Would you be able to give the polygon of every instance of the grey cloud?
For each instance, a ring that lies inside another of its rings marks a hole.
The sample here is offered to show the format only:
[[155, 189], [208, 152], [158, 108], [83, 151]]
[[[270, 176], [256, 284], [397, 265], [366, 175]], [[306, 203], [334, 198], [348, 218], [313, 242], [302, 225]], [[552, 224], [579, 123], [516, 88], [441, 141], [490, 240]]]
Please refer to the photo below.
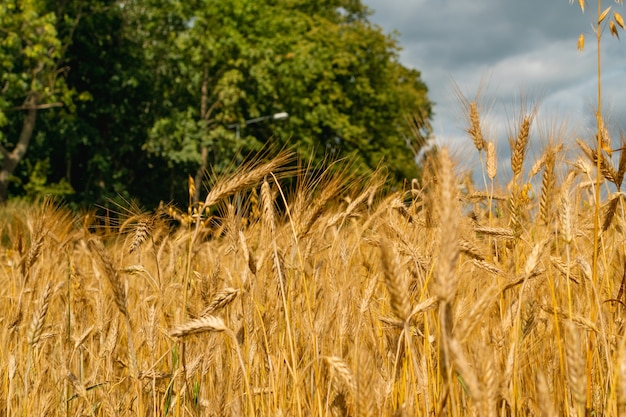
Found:
[[[369, 19], [388, 33], [396, 30], [400, 33], [399, 42], [403, 50], [399, 57], [404, 64], [419, 69], [430, 90], [431, 99], [436, 103], [435, 133], [443, 142], [453, 141], [463, 136], [463, 116], [453, 92], [453, 79], [464, 92], [472, 96], [482, 80], [486, 80], [485, 101], [495, 100], [496, 105], [489, 116], [498, 137], [502, 137], [511, 116], [517, 114], [520, 94], [527, 93], [530, 100], [541, 97], [541, 114], [560, 114], [571, 119], [573, 125], [587, 123], [595, 96], [595, 55], [591, 20], [596, 12], [589, 10], [583, 15], [577, 5], [562, 0], [364, 0], [375, 12]], [[613, 120], [626, 120], [626, 100], [618, 93], [626, 74], [626, 55], [621, 44], [607, 35], [603, 45], [605, 75], [604, 86], [606, 103], [612, 107]], [[581, 31], [587, 35], [587, 49], [582, 55], [576, 51], [576, 40]]]

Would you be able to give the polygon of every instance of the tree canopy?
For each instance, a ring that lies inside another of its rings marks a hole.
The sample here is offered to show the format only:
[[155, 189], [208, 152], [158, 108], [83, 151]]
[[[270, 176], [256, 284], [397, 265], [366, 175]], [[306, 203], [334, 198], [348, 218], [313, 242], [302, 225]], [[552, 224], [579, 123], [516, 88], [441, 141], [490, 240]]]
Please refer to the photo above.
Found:
[[[0, 139], [2, 155], [0, 195], [44, 192], [70, 195], [77, 201], [98, 201], [116, 194], [132, 196], [150, 205], [162, 200], [184, 200], [188, 175], [200, 178], [205, 170], [220, 174], [235, 160], [265, 149], [295, 148], [304, 158], [350, 157], [356, 170], [366, 172], [384, 164], [396, 180], [418, 176], [415, 152], [423, 145], [421, 138], [428, 136], [432, 109], [419, 72], [399, 64], [397, 40], [368, 21], [369, 11], [359, 0], [234, 0], [226, 2], [213, 0], [111, 0], [79, 1], [11, 0], [0, 5], [0, 66]], [[289, 118], [264, 117], [287, 112]], [[417, 120], [418, 131], [408, 122]]]

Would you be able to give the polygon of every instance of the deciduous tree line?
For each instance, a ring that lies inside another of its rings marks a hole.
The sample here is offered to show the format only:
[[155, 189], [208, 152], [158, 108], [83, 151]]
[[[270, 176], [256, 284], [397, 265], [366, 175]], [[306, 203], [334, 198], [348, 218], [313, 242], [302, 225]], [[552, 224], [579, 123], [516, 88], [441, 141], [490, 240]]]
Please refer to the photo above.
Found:
[[[383, 164], [393, 180], [418, 176], [416, 156], [429, 134], [431, 103], [419, 72], [398, 63], [398, 41], [367, 20], [370, 12], [359, 0], [23, 0], [4, 0], [0, 7], [0, 199], [44, 193], [62, 195], [72, 201], [94, 203], [115, 195], [132, 196], [149, 205], [161, 200], [186, 201], [188, 176], [200, 180], [205, 170], [218, 175], [238, 160], [266, 149], [295, 148], [304, 159], [351, 157], [354, 169], [364, 173]], [[247, 120], [288, 112], [288, 119], [270, 117], [250, 125]]]

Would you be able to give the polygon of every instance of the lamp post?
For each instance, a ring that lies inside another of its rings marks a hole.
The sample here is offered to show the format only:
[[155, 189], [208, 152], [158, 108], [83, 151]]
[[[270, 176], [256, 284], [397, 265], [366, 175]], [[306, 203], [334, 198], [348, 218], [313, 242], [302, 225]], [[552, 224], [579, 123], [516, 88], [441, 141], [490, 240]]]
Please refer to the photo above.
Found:
[[272, 119], [273, 120], [283, 120], [288, 118], [289, 114], [286, 112], [281, 112], [273, 114], [254, 118], [246, 120], [242, 123], [235, 123], [227, 125], [227, 129], [236, 129], [236, 138], [240, 140], [240, 130], [251, 124], [253, 124]]

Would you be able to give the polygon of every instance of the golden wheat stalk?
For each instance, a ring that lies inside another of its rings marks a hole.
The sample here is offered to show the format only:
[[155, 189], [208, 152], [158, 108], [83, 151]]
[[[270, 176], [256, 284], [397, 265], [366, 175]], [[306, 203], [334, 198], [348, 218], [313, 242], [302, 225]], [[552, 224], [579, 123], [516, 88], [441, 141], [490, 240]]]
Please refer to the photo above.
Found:
[[506, 201], [508, 197], [504, 195], [498, 194], [491, 194], [490, 192], [478, 191], [473, 191], [464, 196], [467, 201], [483, 200]]
[[554, 170], [555, 170], [555, 156], [552, 150], [548, 150], [545, 162], [545, 166], [542, 178], [542, 183], [540, 201], [540, 213], [542, 221], [546, 225], [550, 225], [552, 222], [552, 198], [556, 181]]
[[521, 175], [523, 164], [526, 154], [530, 137], [530, 129], [534, 118], [534, 114], [523, 116], [520, 123], [517, 138], [513, 142], [511, 158], [511, 166], [515, 179], [519, 178]]
[[439, 254], [437, 265], [438, 295], [447, 303], [451, 302], [455, 296], [457, 288], [457, 277], [455, 273], [456, 264], [459, 254], [459, 240], [458, 235], [459, 217], [460, 213], [458, 205], [457, 190], [453, 165], [448, 153], [447, 149], [443, 148], [440, 154], [438, 170], [438, 175], [440, 183], [439, 208], [441, 223], [439, 234]]
[[500, 375], [497, 371], [496, 363], [494, 361], [491, 353], [485, 349], [480, 355], [480, 359], [474, 360], [479, 362], [481, 374], [479, 376], [481, 389], [480, 395], [480, 402], [479, 406], [482, 416], [487, 417], [497, 417], [498, 415], [497, 411], [498, 407], [497, 403], [499, 394]]
[[[248, 266], [248, 268], [253, 275], [256, 275], [257, 271], [256, 262], [254, 256], [249, 247], [247, 241], [246, 237], [243, 231], [241, 229], [238, 234], [244, 257], [245, 261]], [[244, 286], [248, 283], [244, 282]]]
[[283, 167], [291, 158], [291, 154], [287, 153], [282, 153], [268, 162], [260, 165], [249, 167], [244, 167], [234, 174], [215, 183], [208, 194], [204, 202], [204, 207], [207, 208], [212, 206], [219, 201], [238, 192], [245, 190], [257, 184], [260, 180]]
[[560, 230], [564, 240], [568, 244], [572, 243], [574, 236], [573, 227], [574, 229], [573, 212], [573, 206], [571, 201], [571, 197], [568, 189], [564, 188], [560, 193], [559, 202], [560, 207], [559, 214], [560, 226], [559, 230]]
[[480, 249], [475, 245], [467, 239], [461, 238], [458, 243], [460, 252], [473, 259], [478, 260], [484, 260], [485, 258], [481, 253]]
[[229, 304], [236, 298], [240, 291], [238, 289], [227, 287], [217, 292], [213, 297], [209, 305], [205, 308], [201, 314], [201, 316], [205, 316], [213, 312], [221, 309], [225, 307]]
[[89, 401], [86, 388], [85, 387], [78, 379], [73, 373], [68, 371], [66, 377], [67, 375], [67, 378], [73, 386], [77, 396], [85, 401], [89, 403]]
[[143, 216], [136, 224], [134, 228], [133, 238], [131, 244], [129, 248], [129, 253], [133, 253], [143, 245], [143, 244], [149, 237], [155, 224], [156, 218], [155, 214], [148, 216]]
[[409, 316], [409, 319], [413, 318], [416, 315], [420, 313], [428, 311], [434, 309], [438, 304], [439, 300], [435, 297], [430, 297], [425, 300], [417, 304], [412, 310]]
[[548, 244], [549, 239], [545, 239], [535, 244], [531, 252], [527, 258], [524, 268], [524, 272], [526, 277], [534, 276], [540, 261], [543, 251], [544, 247]]
[[120, 311], [124, 316], [128, 317], [127, 300], [126, 293], [117, 269], [114, 265], [113, 262], [100, 239], [93, 238], [88, 240], [88, 246], [97, 256], [103, 268], [108, 281], [114, 294], [114, 299], [117, 306]]
[[506, 239], [515, 239], [515, 234], [510, 228], [493, 227], [479, 226], [475, 226], [473, 229], [477, 235], [486, 235], [499, 238]]
[[565, 322], [566, 338], [565, 342], [567, 359], [567, 379], [568, 387], [577, 404], [583, 404], [585, 400], [584, 365], [584, 357], [581, 346], [581, 341], [578, 336], [578, 332], [571, 323]]
[[24, 282], [27, 283], [30, 277], [30, 272], [31, 268], [36, 262], [40, 255], [44, 240], [46, 234], [43, 229], [43, 221], [39, 221], [34, 232], [32, 238], [30, 247], [28, 251], [22, 259], [21, 264], [22, 274], [24, 278]]
[[550, 392], [549, 385], [543, 372], [539, 369], [536, 376], [537, 382], [537, 395], [540, 412], [541, 417], [551, 417], [557, 415], [552, 397]]
[[390, 296], [390, 302], [392, 310], [397, 317], [404, 322], [409, 318], [411, 310], [408, 294], [408, 288], [407, 284], [399, 270], [393, 249], [390, 241], [384, 240], [379, 243], [381, 258], [385, 280], [385, 284]]
[[473, 140], [476, 148], [479, 152], [483, 150], [485, 143], [480, 123], [480, 113], [478, 109], [477, 101], [471, 101], [469, 108], [469, 117], [470, 125], [467, 132]]
[[618, 186], [618, 177], [617, 173], [602, 151], [597, 149], [591, 149], [583, 140], [577, 139], [578, 144], [590, 161], [596, 164], [600, 167], [600, 173], [605, 179], [619, 187], [621, 184], [620, 182]]
[[489, 141], [486, 145], [487, 163], [486, 161], [487, 172], [489, 179], [493, 181], [497, 174], [497, 170], [496, 147], [494, 141]]
[[267, 179], [264, 179], [261, 188], [262, 217], [263, 224], [266, 229], [273, 235], [275, 233], [276, 225], [276, 218], [274, 204], [274, 197]]
[[357, 391], [355, 379], [352, 372], [344, 360], [338, 357], [332, 356], [327, 356], [323, 359], [329, 366], [331, 373], [347, 390], [351, 395], [355, 395]]
[[216, 316], [204, 316], [183, 324], [177, 327], [170, 332], [170, 335], [174, 337], [184, 337], [193, 334], [208, 332], [222, 332], [228, 330], [223, 320]]
[[500, 276], [504, 276], [505, 272], [501, 269], [499, 268], [495, 265], [485, 260], [473, 259], [472, 258], [472, 263], [479, 268], [492, 274]]
[[614, 218], [617, 211], [618, 205], [623, 198], [622, 192], [617, 192], [612, 195], [608, 198], [608, 202], [605, 204], [604, 211], [604, 216], [601, 229], [604, 232], [608, 230], [612, 223]]
[[616, 185], [620, 190], [626, 171], [626, 137], [622, 136], [620, 140], [621, 140], [621, 147], [622, 147], [618, 164], [618, 170], [616, 176]]
[[27, 340], [30, 346], [35, 346], [39, 343], [45, 319], [48, 312], [50, 295], [52, 287], [49, 281], [42, 292], [38, 301], [38, 308], [30, 323]]

